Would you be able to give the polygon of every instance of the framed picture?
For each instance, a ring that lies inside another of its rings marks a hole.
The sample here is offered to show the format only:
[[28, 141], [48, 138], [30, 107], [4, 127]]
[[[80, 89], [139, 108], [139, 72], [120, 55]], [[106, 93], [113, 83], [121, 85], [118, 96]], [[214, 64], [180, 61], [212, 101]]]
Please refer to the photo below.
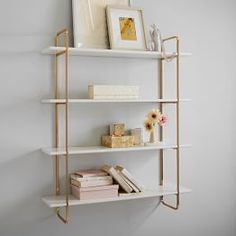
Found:
[[107, 16], [108, 29], [109, 33], [110, 45], [111, 49], [119, 49], [140, 50], [147, 50], [146, 35], [144, 24], [143, 14], [142, 10], [133, 8], [107, 6], [106, 12]]
[[77, 49], [78, 47], [91, 48], [109, 48], [109, 43], [107, 30], [106, 17], [106, 5], [116, 5], [123, 6], [127, 7], [131, 5], [131, 0], [72, 0], [73, 16], [74, 45]]

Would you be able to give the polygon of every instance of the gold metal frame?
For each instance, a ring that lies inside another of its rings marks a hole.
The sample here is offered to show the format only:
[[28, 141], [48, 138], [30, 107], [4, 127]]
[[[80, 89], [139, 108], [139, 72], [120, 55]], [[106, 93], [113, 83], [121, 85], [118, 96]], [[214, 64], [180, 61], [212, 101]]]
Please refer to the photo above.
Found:
[[[179, 209], [180, 201], [180, 113], [179, 115], [180, 101], [179, 81], [180, 77], [179, 75], [180, 63], [179, 65], [180, 60], [179, 39], [177, 36], [167, 38], [163, 40], [163, 44], [164, 43], [168, 41], [175, 40], [176, 44], [176, 57], [175, 55], [176, 63], [176, 94], [177, 98], [176, 107], [176, 145], [177, 143], [176, 152], [176, 186], [177, 190], [176, 197], [176, 203], [174, 206], [169, 204], [165, 202], [164, 197], [165, 196], [161, 196], [161, 203], [167, 207], [171, 208], [172, 209], [177, 210]], [[160, 67], [160, 98], [163, 99], [164, 95], [164, 61], [167, 59], [162, 57]], [[160, 150], [160, 185], [164, 185], [164, 150]], [[160, 134], [162, 142], [163, 140], [163, 128], [161, 126]], [[162, 102], [160, 106], [161, 108], [161, 112], [163, 112], [163, 106]]]
[[[65, 148], [66, 152], [64, 156], [65, 158], [65, 187], [66, 185], [65, 194], [65, 200], [66, 204], [65, 209], [65, 216], [62, 216], [60, 212], [61, 208], [56, 208], [56, 213], [59, 219], [64, 223], [68, 223], [69, 203], [69, 178], [68, 167], [69, 149], [68, 151], [69, 143], [69, 138], [68, 134], [69, 130], [69, 124], [68, 120], [69, 116], [69, 102], [68, 104], [69, 97], [69, 93], [68, 60], [69, 37], [69, 33], [67, 29], [63, 29], [56, 34], [55, 41], [55, 47], [59, 46], [60, 40], [64, 41], [64, 45], [65, 49], [55, 54], [55, 99], [60, 99], [59, 90], [59, 75], [58, 70], [59, 56], [64, 55], [65, 72], [64, 76], [65, 98], [65, 103], [56, 103], [55, 106], [55, 147], [58, 148], [59, 146], [59, 105], [65, 105]], [[61, 195], [60, 182], [60, 156], [56, 154], [55, 159], [55, 177], [56, 195]]]

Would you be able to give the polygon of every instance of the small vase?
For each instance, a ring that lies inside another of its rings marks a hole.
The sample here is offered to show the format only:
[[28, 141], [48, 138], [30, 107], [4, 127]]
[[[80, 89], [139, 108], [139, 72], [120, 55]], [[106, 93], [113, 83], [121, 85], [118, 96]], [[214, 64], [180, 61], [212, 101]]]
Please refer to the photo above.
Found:
[[155, 143], [156, 142], [156, 138], [155, 129], [151, 131], [150, 134], [149, 143]]
[[156, 134], [155, 130], [156, 132], [155, 128], [154, 130], [150, 132], [149, 142], [147, 142], [143, 145], [148, 146], [160, 146], [164, 144], [164, 142], [162, 141], [157, 141], [156, 138]]

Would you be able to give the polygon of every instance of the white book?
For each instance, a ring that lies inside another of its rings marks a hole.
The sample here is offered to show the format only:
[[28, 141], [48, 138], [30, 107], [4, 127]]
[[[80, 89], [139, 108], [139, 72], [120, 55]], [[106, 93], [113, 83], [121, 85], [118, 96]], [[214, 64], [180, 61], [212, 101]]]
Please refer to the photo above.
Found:
[[71, 174], [70, 176], [72, 180], [73, 179], [80, 182], [92, 181], [107, 180], [112, 180], [112, 177], [110, 176], [93, 176], [83, 177], [79, 177], [79, 176], [75, 174]]
[[82, 181], [82, 182], [72, 179], [71, 180], [71, 184], [78, 187], [91, 187], [102, 186], [111, 185], [113, 184], [113, 180], [112, 179], [106, 180], [100, 180], [86, 181]]
[[90, 98], [92, 98], [95, 96], [132, 96], [139, 97], [139, 86], [127, 86], [109, 85], [89, 85], [88, 88], [88, 93]]
[[116, 168], [115, 168], [120, 175], [126, 182], [127, 183], [131, 186], [130, 187], [135, 191], [133, 192], [139, 193], [140, 191], [126, 176]]
[[133, 190], [125, 181], [112, 166], [106, 165], [105, 164], [102, 168], [102, 170], [106, 172], [114, 178], [116, 182], [120, 185], [123, 190], [128, 193], [132, 192]]
[[121, 166], [116, 166], [117, 171], [118, 170], [128, 179], [140, 190], [138, 191], [143, 191], [144, 187], [143, 185], [138, 182], [140, 181], [138, 181], [134, 178], [130, 172]]

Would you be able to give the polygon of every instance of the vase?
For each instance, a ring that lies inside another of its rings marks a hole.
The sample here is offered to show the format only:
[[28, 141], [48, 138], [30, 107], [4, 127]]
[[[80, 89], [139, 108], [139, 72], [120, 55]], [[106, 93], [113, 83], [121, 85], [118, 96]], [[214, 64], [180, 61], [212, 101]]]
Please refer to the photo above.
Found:
[[156, 136], [155, 129], [151, 131], [150, 134], [149, 143], [156, 143]]
[[149, 142], [144, 143], [145, 146], [159, 146], [164, 145], [164, 142], [162, 141], [157, 141], [156, 138], [156, 131], [154, 128], [154, 130], [150, 132]]

